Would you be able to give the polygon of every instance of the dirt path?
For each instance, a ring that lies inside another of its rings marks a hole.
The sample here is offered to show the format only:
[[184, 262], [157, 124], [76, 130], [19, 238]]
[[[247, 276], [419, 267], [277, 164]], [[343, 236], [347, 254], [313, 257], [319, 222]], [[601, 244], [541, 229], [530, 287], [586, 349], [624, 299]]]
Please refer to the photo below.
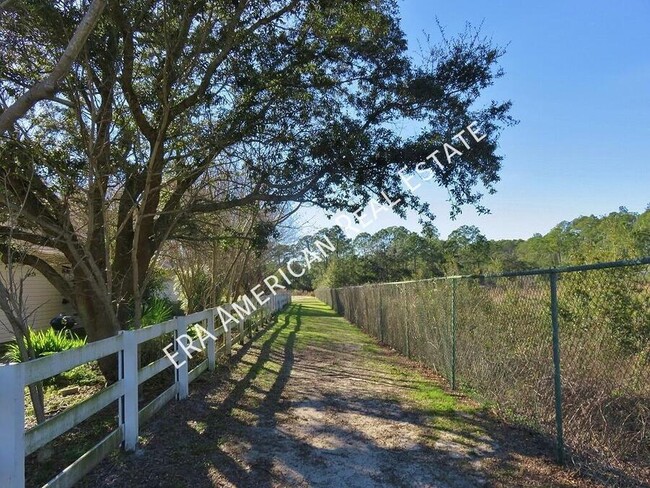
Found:
[[192, 385], [189, 399], [171, 404], [143, 429], [140, 450], [132, 454], [118, 453], [106, 461], [80, 484], [89, 487], [275, 487], [298, 486], [331, 487], [367, 487], [596, 486], [556, 467], [549, 459], [549, 446], [540, 438], [496, 422], [470, 402], [447, 394], [433, 375], [378, 345], [313, 298], [296, 300], [274, 326], [261, 334], [255, 342], [239, 350], [228, 367], [202, 376]]

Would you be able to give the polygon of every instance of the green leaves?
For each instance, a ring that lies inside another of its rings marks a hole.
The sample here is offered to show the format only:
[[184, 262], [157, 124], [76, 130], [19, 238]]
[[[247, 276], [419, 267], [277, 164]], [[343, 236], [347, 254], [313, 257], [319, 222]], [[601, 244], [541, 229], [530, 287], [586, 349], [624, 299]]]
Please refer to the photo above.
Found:
[[[75, 333], [69, 330], [63, 330], [57, 331], [51, 328], [40, 330], [30, 330], [31, 341], [35, 354], [35, 358], [43, 357], [49, 355], [85, 345], [87, 339], [78, 337]], [[13, 343], [8, 346], [7, 357], [11, 362], [22, 362], [22, 358], [17, 344]]]
[[[54, 243], [73, 269], [74, 299], [92, 340], [113, 334], [129, 320], [117, 308], [127, 306], [145, 287], [150, 267], [166, 243], [179, 236], [196, 238], [202, 223], [256, 205], [280, 205], [284, 202], [309, 202], [331, 211], [354, 208], [384, 191], [405, 204], [394, 211], [404, 215], [408, 207], [431, 217], [429, 206], [403, 187], [398, 172], [404, 165], [410, 170], [440, 144], [475, 119], [487, 138], [431, 181], [449, 188], [454, 213], [466, 204], [480, 206], [481, 195], [497, 181], [501, 157], [496, 153], [499, 129], [511, 123], [508, 102], [479, 102], [480, 94], [502, 74], [497, 63], [503, 51], [472, 29], [428, 49], [422, 62], [410, 58], [394, 0], [249, 1], [235, 2], [124, 0], [110, 3], [54, 97], [37, 105], [6, 140], [0, 140], [0, 170], [16, 180], [3, 195], [5, 206], [21, 209], [24, 201], [31, 207], [20, 215], [20, 225], [41, 240]], [[83, 14], [82, 3], [33, 1], [20, 2], [21, 12], [0, 18], [0, 97], [7, 103], [54, 65]], [[256, 250], [264, 246], [273, 229], [259, 227], [253, 237]], [[400, 126], [423, 127], [420, 133], [411, 137], [402, 135]]]

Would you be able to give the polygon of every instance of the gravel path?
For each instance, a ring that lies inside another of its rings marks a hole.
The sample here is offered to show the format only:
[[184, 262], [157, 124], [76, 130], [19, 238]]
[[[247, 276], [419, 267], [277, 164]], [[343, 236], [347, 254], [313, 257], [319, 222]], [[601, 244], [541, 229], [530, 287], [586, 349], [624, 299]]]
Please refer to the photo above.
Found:
[[192, 384], [189, 399], [166, 406], [142, 431], [141, 447], [135, 454], [116, 453], [79, 484], [86, 487], [347, 487], [370, 488], [374, 487], [597, 486], [555, 466], [551, 461], [547, 441], [497, 422], [471, 402], [444, 392], [437, 377], [378, 345], [314, 298], [297, 299], [275, 324], [237, 352], [228, 365], [213, 373], [206, 373]]

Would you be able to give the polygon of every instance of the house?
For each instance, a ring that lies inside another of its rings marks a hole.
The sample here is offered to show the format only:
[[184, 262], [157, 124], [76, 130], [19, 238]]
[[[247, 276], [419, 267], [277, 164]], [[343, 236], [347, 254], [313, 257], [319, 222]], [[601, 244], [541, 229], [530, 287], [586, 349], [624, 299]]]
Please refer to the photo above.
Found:
[[[17, 264], [14, 268], [15, 281], [19, 282], [23, 276], [23, 300], [26, 312], [29, 316], [28, 323], [33, 329], [43, 329], [50, 326], [50, 320], [60, 313], [72, 314], [72, 307], [67, 304], [62, 296], [56, 289], [42, 274], [30, 267]], [[12, 328], [4, 313], [0, 309], [0, 343], [11, 341], [14, 337]], [[0, 278], [5, 285], [8, 283], [8, 267], [0, 263]]]

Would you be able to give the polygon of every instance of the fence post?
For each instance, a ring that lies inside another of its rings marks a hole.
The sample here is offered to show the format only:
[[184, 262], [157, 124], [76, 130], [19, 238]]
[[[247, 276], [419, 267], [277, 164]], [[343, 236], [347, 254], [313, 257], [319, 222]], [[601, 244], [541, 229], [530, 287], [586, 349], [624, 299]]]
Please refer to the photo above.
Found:
[[563, 418], [562, 405], [561, 379], [560, 358], [559, 318], [558, 313], [558, 306], [557, 287], [558, 273], [553, 271], [550, 276], [551, 307], [552, 329], [553, 356], [554, 370], [554, 385], [555, 407], [557, 456], [559, 464], [564, 464]]
[[[216, 354], [216, 340], [209, 339], [207, 345], [208, 368], [211, 372], [215, 370]], [[208, 309], [207, 328], [208, 332], [214, 336], [216, 336], [215, 329], [215, 309]]]
[[138, 346], [136, 336], [136, 331], [126, 330], [121, 332], [122, 336], [121, 361], [122, 366], [121, 368], [122, 374], [121, 379], [124, 383], [123, 386], [123, 395], [122, 418], [124, 429], [124, 451], [134, 451], [137, 445], [139, 428], [138, 401], [139, 378], [138, 375]]
[[0, 384], [3, 390], [0, 396], [0, 432], [2, 432], [2, 441], [0, 445], [0, 486], [8, 488], [23, 488], [25, 483], [25, 465], [24, 461], [25, 455], [24, 420], [25, 415], [24, 398], [24, 369], [29, 363], [0, 366]]
[[[174, 341], [175, 347], [175, 352], [178, 352], [177, 362], [183, 365], [175, 369], [177, 387], [177, 399], [180, 400], [187, 398], [189, 394], [189, 359], [186, 355], [184, 350], [181, 348], [178, 340]], [[187, 334], [187, 325], [185, 316], [177, 316], [176, 319], [177, 324], [176, 331], [176, 336], [177, 340], [181, 335]]]
[[241, 318], [238, 323], [239, 335], [239, 343], [240, 345], [244, 345], [245, 325], [245, 319]]
[[451, 384], [452, 390], [456, 390], [456, 290], [457, 286], [456, 279], [452, 279], [451, 314], [451, 344], [452, 348], [451, 367]]
[[381, 344], [385, 344], [384, 332], [383, 321], [383, 305], [382, 300], [381, 287], [377, 285], [377, 289], [379, 301], [379, 336], [380, 342]]
[[[229, 322], [224, 326], [225, 332], [225, 353], [227, 357], [231, 357], [232, 347], [232, 327]], [[232, 308], [228, 308], [227, 311], [230, 312]]]
[[451, 281], [451, 389], [454, 390], [456, 389], [456, 279], [452, 278]]
[[[405, 322], [405, 342], [406, 354], [407, 358], [411, 358], [410, 349], [409, 327], [409, 323], [407, 315]], [[406, 287], [402, 284], [403, 295], [404, 299], [406, 296]], [[406, 303], [406, 301], [403, 302]]]

